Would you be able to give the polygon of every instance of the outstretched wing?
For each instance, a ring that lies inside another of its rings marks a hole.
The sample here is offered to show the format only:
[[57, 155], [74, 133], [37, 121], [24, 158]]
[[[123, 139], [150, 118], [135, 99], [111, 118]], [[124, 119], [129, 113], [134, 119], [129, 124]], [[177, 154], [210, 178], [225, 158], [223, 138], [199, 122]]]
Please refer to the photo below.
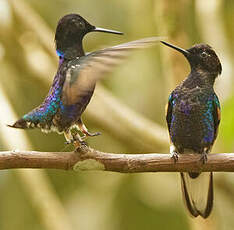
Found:
[[218, 129], [221, 117], [220, 105], [219, 100], [216, 94], [214, 93], [213, 105], [214, 107], [213, 113], [214, 125], [214, 142], [216, 138], [218, 133]]
[[160, 41], [162, 39], [159, 37], [151, 37], [122, 44], [112, 47], [103, 49], [98, 51], [92, 52], [80, 58], [72, 67], [67, 73], [66, 79], [63, 88], [62, 99], [63, 105], [70, 105], [78, 103], [87, 95], [93, 92], [95, 85], [96, 81], [103, 77], [105, 73], [111, 72], [114, 67], [122, 63], [128, 56], [133, 50], [149, 47]]

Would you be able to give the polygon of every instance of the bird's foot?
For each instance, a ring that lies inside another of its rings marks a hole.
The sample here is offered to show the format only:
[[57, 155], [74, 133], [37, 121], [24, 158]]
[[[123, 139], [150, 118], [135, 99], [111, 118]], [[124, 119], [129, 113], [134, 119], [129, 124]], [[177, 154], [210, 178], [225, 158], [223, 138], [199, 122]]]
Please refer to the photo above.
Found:
[[77, 149], [84, 147], [88, 147], [88, 146], [87, 142], [83, 141], [78, 141], [80, 142], [75, 142], [74, 145], [76, 149]]
[[207, 161], [207, 153], [205, 152], [203, 152], [201, 156], [200, 160], [204, 165]]
[[83, 133], [86, 135], [84, 136], [88, 136], [92, 137], [101, 135], [101, 133], [99, 132], [91, 133], [87, 131], [88, 132]]
[[82, 146], [87, 147], [87, 143], [84, 141], [85, 137], [80, 137], [78, 138], [74, 136], [73, 139], [70, 140], [65, 142], [66, 145], [72, 144], [76, 147], [74, 148], [78, 148]]
[[75, 150], [74, 151], [80, 154], [84, 151], [81, 151], [85, 149], [88, 147], [87, 141], [86, 143], [83, 138], [85, 137], [80, 137], [80, 139], [75, 141], [73, 144], [75, 148]]
[[73, 151], [81, 153], [80, 152], [80, 150], [84, 149], [82, 148], [87, 148], [88, 146], [88, 145], [85, 141], [81, 140], [83, 141], [79, 140], [75, 140], [77, 141], [74, 141], [73, 146], [74, 144], [75, 150]]
[[174, 150], [171, 154], [171, 159], [175, 160], [174, 161], [175, 164], [178, 160], [179, 156], [177, 152], [175, 151]]
[[79, 136], [80, 137], [75, 136], [77, 137], [74, 137], [73, 145], [76, 147], [86, 146], [87, 148], [87, 142], [85, 142], [85, 136], [81, 137]]
[[91, 136], [92, 137], [101, 135], [101, 133], [99, 132], [92, 133], [88, 131], [87, 127], [85, 126], [81, 119], [82, 118], [80, 118], [77, 123], [80, 130], [84, 135], [84, 139], [86, 136]]
[[82, 143], [86, 143], [85, 140], [87, 137], [93, 137], [101, 135], [101, 133], [99, 132], [92, 133], [86, 132], [82, 134], [84, 134], [84, 135], [80, 137], [79, 138], [79, 142]]

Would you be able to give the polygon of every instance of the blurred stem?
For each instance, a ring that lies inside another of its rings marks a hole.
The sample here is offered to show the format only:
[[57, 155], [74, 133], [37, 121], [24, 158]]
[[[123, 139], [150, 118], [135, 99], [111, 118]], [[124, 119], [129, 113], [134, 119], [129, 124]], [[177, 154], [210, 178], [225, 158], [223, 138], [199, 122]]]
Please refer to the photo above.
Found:
[[[50, 230], [70, 230], [72, 229], [70, 225], [64, 209], [61, 204], [55, 192], [51, 186], [50, 182], [46, 174], [41, 170], [16, 170], [15, 174], [21, 181], [26, 193], [31, 199], [31, 201], [35, 207], [45, 229]], [[1, 109], [0, 118], [1, 124], [0, 129], [1, 135], [6, 146], [10, 149], [20, 149], [32, 149], [32, 147], [24, 132], [15, 132], [14, 130], [10, 130], [6, 125], [10, 120], [16, 120], [16, 116], [14, 112], [9, 103], [8, 99], [4, 93], [4, 88], [3, 90], [0, 85], [0, 105]]]
[[[167, 36], [169, 35], [168, 26], [166, 19], [167, 11], [166, 13], [167, 6], [167, 2], [164, 0], [157, 0], [159, 1], [154, 1], [154, 20], [155, 26], [158, 32], [163, 36]], [[171, 92], [175, 84], [173, 76], [172, 65], [169, 55], [170, 50], [163, 47], [162, 47], [160, 51], [162, 55], [161, 62], [161, 70], [165, 84], [166, 89], [167, 93]], [[168, 95], [167, 94], [166, 99], [168, 99]]]
[[233, 79], [232, 81], [233, 72], [232, 63], [230, 62], [231, 58], [230, 50], [227, 46], [228, 42], [227, 41], [226, 34], [223, 26], [224, 26], [221, 22], [223, 21], [221, 17], [221, 0], [212, 0], [208, 1], [198, 0], [195, 1], [196, 5], [196, 14], [198, 22], [198, 26], [202, 33], [203, 39], [205, 43], [209, 43], [218, 52], [218, 56], [220, 57], [223, 69], [222, 76], [226, 76], [222, 80], [217, 82], [217, 88], [220, 93], [220, 97], [221, 101], [223, 101], [228, 98], [233, 91], [232, 86]]
[[[158, 149], [159, 150], [165, 147], [168, 142], [168, 136], [166, 130], [160, 126], [153, 122], [147, 119], [141, 115], [135, 112], [115, 98], [112, 94], [99, 85], [96, 90], [95, 94], [95, 100], [93, 100], [92, 105], [87, 108], [88, 115], [91, 116], [100, 123], [103, 123], [114, 131], [118, 135], [125, 139], [126, 135], [131, 134], [132, 137], [127, 138], [128, 143], [132, 138], [136, 144], [150, 148], [150, 146]], [[118, 124], [115, 126], [111, 124]], [[108, 114], [108, 116], [105, 115]]]
[[17, 176], [20, 180], [23, 185], [24, 190], [30, 199], [44, 225], [46, 229], [51, 230], [71, 230], [72, 228], [70, 224], [67, 216], [63, 207], [56, 194], [46, 174], [44, 170], [33, 170], [27, 169], [29, 170], [15, 170]]
[[42, 18], [23, 0], [8, 0], [15, 13], [20, 19], [24, 25], [34, 32], [39, 38], [41, 42], [46, 49], [52, 57], [57, 58], [56, 54], [53, 48], [54, 44], [53, 39], [54, 35], [53, 33]]

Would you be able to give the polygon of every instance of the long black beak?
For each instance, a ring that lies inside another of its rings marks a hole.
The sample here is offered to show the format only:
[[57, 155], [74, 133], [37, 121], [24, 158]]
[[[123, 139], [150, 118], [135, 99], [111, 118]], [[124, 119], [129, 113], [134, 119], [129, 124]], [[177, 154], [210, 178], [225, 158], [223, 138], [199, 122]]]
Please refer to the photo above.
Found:
[[111, 33], [121, 35], [123, 35], [123, 33], [118, 31], [106, 29], [98, 27], [96, 27], [91, 31], [94, 32], [100, 32]]
[[181, 48], [168, 43], [163, 41], [159, 41], [165, 45], [170, 47], [178, 51], [184, 55], [186, 57], [188, 57], [190, 53], [186, 50]]

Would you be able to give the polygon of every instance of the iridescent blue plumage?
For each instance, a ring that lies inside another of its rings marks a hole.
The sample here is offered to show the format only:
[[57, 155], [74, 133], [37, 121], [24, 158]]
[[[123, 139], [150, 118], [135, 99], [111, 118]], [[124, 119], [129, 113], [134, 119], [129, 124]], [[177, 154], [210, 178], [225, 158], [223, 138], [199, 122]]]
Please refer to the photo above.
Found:
[[[176, 163], [178, 159], [178, 154], [183, 154], [194, 153], [201, 154], [201, 159], [204, 164], [206, 162], [207, 156], [211, 149], [217, 136], [220, 119], [220, 106], [218, 98], [214, 91], [213, 87], [216, 77], [222, 72], [221, 64], [215, 52], [210, 46], [203, 44], [196, 45], [189, 49], [185, 50], [165, 42], [162, 43], [180, 52], [186, 57], [190, 64], [191, 68], [191, 72], [185, 80], [178, 86], [173, 91], [169, 97], [167, 113], [166, 117], [171, 143], [171, 153]], [[213, 203], [213, 177], [212, 173], [188, 172], [190, 173], [181, 173], [181, 181], [183, 196], [187, 207], [189, 211], [194, 217], [201, 216], [204, 218], [208, 217], [212, 209]]]
[[32, 126], [36, 125], [40, 125], [42, 128], [47, 125], [48, 127], [47, 126], [48, 130], [51, 125], [51, 122], [58, 109], [60, 105], [60, 101], [62, 89], [61, 85], [62, 83], [59, 74], [55, 77], [52, 87], [51, 87], [47, 97], [46, 97], [44, 101], [41, 105], [22, 117], [22, 119], [29, 123], [29, 128], [32, 124]]
[[[190, 93], [176, 93], [177, 89], [170, 95], [169, 100], [169, 104], [171, 111], [168, 115], [170, 135], [171, 139], [174, 144], [182, 142], [181, 141], [183, 138], [183, 148], [189, 148], [195, 151], [201, 152], [204, 147], [208, 147], [213, 144], [217, 134], [218, 118], [213, 116], [217, 116], [217, 111], [220, 107], [217, 96], [212, 90], [208, 89], [203, 90], [197, 87], [197, 90], [193, 90], [190, 95]], [[193, 130], [193, 134], [191, 136], [191, 130]]]
[[[122, 62], [132, 50], [148, 47], [159, 41], [158, 37], [147, 38], [122, 44], [112, 47], [89, 53], [85, 55], [82, 44], [83, 37], [90, 32], [102, 32], [118, 34], [122, 34], [121, 32], [99, 28], [90, 24], [78, 14], [70, 14], [63, 17], [58, 23], [55, 36], [56, 48], [56, 52], [59, 57], [59, 66], [52, 85], [48, 94], [42, 104], [27, 114], [10, 126], [16, 128], [32, 128], [37, 127], [46, 132], [52, 131], [56, 131], [60, 133], [64, 133], [66, 140], [70, 142], [81, 142], [85, 136], [95, 136], [101, 133], [90, 133], [81, 120], [81, 116], [90, 101], [94, 91], [96, 82], [106, 73], [111, 72], [113, 68]], [[78, 128], [83, 134], [83, 138], [81, 138], [78, 133], [73, 134], [71, 131], [72, 127]]]

